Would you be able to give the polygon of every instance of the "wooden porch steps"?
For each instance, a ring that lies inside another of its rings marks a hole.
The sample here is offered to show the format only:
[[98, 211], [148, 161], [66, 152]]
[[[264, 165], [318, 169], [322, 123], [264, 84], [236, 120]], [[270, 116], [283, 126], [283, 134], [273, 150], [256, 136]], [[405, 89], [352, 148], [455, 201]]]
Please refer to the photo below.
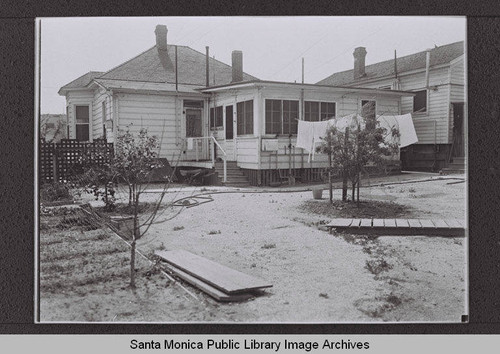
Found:
[[333, 219], [330, 223], [326, 225], [330, 232], [342, 232], [358, 234], [381, 235], [400, 235], [398, 236], [408, 235], [419, 236], [417, 235], [432, 236], [465, 237], [465, 221], [458, 219], [449, 219], [445, 220], [441, 219], [348, 219], [340, 218], [338, 219]]
[[215, 170], [218, 174], [219, 181], [224, 185], [228, 186], [243, 187], [249, 186], [250, 184], [247, 177], [243, 173], [235, 161], [227, 161], [227, 182], [223, 184], [223, 174], [224, 176], [223, 167], [223, 162], [221, 161], [215, 163]]
[[211, 296], [221, 301], [241, 301], [247, 299], [252, 296], [250, 292], [266, 288], [273, 287], [268, 282], [233, 269], [184, 250], [173, 250], [169, 251], [155, 251], [155, 254], [167, 263], [167, 269]]

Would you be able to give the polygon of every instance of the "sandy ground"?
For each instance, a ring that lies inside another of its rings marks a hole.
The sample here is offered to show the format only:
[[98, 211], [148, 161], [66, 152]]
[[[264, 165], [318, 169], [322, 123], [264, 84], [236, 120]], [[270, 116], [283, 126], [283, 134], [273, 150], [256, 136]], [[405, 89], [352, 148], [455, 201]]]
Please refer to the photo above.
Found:
[[[322, 229], [321, 224], [328, 221], [328, 217], [307, 212], [303, 207], [312, 200], [312, 192], [266, 193], [215, 193], [223, 189], [205, 189], [215, 201], [182, 210], [174, 219], [154, 225], [138, 243], [139, 249], [146, 255], [157, 249], [184, 249], [272, 283], [273, 287], [248, 301], [240, 303], [219, 303], [190, 286], [184, 285], [197, 299], [190, 296], [179, 284], [167, 280], [159, 274], [140, 276], [140, 284], [136, 292], [123, 288], [126, 278], [117, 278], [106, 284], [97, 285], [93, 292], [79, 295], [54, 291], [41, 298], [42, 320], [59, 321], [234, 322], [307, 322], [318, 323], [398, 321], [411, 322], [460, 322], [461, 316], [467, 313], [466, 296], [466, 238], [451, 238], [416, 236], [389, 236], [372, 239], [362, 236], [332, 235]], [[447, 184], [454, 180], [436, 180], [417, 183], [395, 184], [361, 189], [361, 199], [393, 202], [408, 206], [408, 218], [450, 218], [465, 219], [465, 183]], [[202, 190], [186, 188], [181, 191], [168, 193], [164, 201], [181, 198]], [[180, 207], [166, 208], [160, 219], [176, 213]], [[395, 177], [386, 181], [396, 183], [408, 178]], [[155, 200], [159, 194], [149, 193], [144, 199]], [[415, 175], [410, 178], [422, 180], [428, 177]], [[339, 191], [335, 191], [335, 199], [340, 197]], [[145, 261], [142, 270], [148, 269]]]

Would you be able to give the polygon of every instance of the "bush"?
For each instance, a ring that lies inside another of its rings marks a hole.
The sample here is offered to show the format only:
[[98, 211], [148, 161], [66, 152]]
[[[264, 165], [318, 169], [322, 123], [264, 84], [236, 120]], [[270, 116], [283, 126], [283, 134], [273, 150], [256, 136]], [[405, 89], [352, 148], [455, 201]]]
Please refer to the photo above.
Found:
[[46, 184], [42, 185], [40, 189], [40, 200], [43, 202], [51, 202], [65, 200], [72, 200], [72, 197], [70, 193], [69, 188], [65, 183], [61, 182], [52, 182], [54, 183]]

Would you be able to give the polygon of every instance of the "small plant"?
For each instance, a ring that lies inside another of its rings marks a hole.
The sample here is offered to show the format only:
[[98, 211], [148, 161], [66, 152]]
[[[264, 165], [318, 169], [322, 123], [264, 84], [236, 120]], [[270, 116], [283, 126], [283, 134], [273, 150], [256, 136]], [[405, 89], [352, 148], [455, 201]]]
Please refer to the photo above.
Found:
[[272, 249], [276, 248], [276, 244], [272, 243], [274, 244], [265, 244], [260, 248], [265, 249]]
[[411, 193], [415, 193], [416, 192], [415, 188], [410, 188], [409, 191]]
[[46, 184], [42, 185], [40, 189], [40, 198], [42, 202], [52, 202], [64, 200], [72, 200], [72, 197], [70, 193], [69, 188], [67, 184], [63, 182], [52, 182], [54, 183]]
[[387, 263], [385, 259], [376, 259], [374, 260], [366, 261], [366, 265], [365, 268], [367, 268], [372, 274], [377, 275], [384, 271], [387, 271], [393, 268], [393, 266]]

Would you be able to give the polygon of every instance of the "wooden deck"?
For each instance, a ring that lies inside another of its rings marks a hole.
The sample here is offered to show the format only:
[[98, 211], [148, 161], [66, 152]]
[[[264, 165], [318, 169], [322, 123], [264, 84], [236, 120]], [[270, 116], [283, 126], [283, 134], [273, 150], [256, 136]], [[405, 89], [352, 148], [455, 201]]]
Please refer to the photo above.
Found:
[[341, 232], [361, 234], [380, 235], [412, 235], [462, 237], [465, 237], [465, 221], [457, 219], [449, 219], [445, 220], [441, 219], [350, 219], [341, 218], [335, 219], [325, 226], [332, 232]]

